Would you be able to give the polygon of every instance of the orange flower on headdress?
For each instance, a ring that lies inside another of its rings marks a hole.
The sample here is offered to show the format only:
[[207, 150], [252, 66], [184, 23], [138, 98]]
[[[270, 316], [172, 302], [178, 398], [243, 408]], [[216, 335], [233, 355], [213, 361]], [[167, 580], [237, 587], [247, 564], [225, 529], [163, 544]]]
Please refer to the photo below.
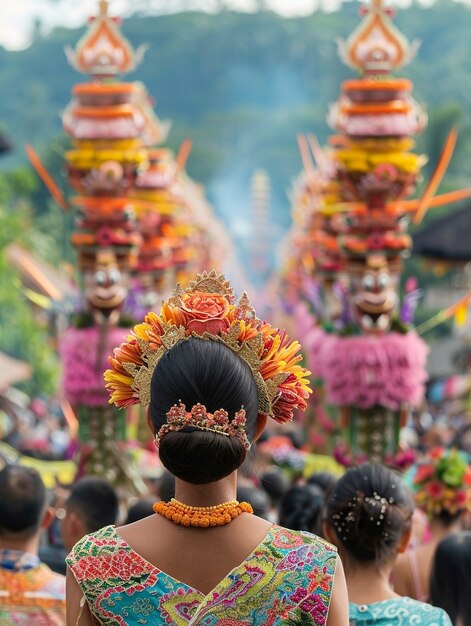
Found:
[[266, 413], [280, 423], [291, 420], [296, 409], [304, 410], [311, 391], [307, 377], [309, 373], [300, 363], [300, 343], [290, 340], [285, 331], [273, 328], [266, 322], [258, 320], [245, 293], [237, 304], [230, 284], [223, 276], [213, 272], [198, 275], [184, 292], [178, 286], [172, 297], [163, 304], [160, 315], [152, 312], [147, 315], [143, 323], [136, 325], [126, 343], [115, 349], [114, 354], [109, 360], [111, 368], [104, 373], [106, 385], [111, 395], [110, 402], [122, 407], [140, 403], [146, 405], [150, 400], [150, 382], [154, 368], [164, 353], [178, 342], [191, 336], [220, 341], [244, 359], [252, 370], [259, 390], [259, 413]]
[[181, 308], [186, 317], [186, 326], [188, 331], [201, 335], [205, 332], [216, 334], [227, 331], [230, 323], [228, 319], [230, 304], [226, 298], [217, 294], [207, 293], [186, 293], [181, 296]]

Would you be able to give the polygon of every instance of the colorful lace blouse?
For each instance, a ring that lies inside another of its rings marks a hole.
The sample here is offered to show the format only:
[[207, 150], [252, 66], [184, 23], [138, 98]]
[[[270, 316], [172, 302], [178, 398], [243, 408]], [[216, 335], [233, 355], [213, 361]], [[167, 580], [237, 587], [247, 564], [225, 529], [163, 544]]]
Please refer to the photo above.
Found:
[[93, 614], [105, 625], [114, 625], [237, 626], [257, 625], [262, 626], [322, 626], [326, 624], [337, 558], [336, 549], [328, 543], [309, 533], [291, 531], [273, 524], [263, 540], [243, 562], [235, 568], [207, 595], [179, 581], [152, 565], [130, 547], [119, 535], [112, 525], [82, 539], [67, 558], [67, 563], [80, 586]]
[[349, 607], [350, 626], [453, 626], [447, 614], [443, 610], [407, 597], [401, 597], [385, 601], [378, 602], [367, 605], [358, 605], [351, 603]]

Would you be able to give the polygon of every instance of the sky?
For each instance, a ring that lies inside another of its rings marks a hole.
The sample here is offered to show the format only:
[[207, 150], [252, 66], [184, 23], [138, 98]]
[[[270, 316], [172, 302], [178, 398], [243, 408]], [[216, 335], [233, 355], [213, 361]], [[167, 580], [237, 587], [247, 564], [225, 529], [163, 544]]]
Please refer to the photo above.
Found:
[[[77, 27], [84, 25], [87, 18], [96, 13], [98, 0], [0, 0], [0, 45], [11, 50], [23, 49], [29, 45], [35, 21], [40, 19], [44, 33], [56, 26]], [[220, 3], [216, 0], [111, 0], [111, 13], [125, 18], [135, 11], [155, 14], [173, 12], [189, 9], [215, 11]], [[309, 14], [316, 9], [333, 10], [338, 8], [343, 0], [265, 0], [265, 4], [274, 11], [287, 16]], [[224, 0], [225, 5], [236, 10], [245, 11], [254, 11], [256, 0]], [[409, 5], [411, 0], [394, 0], [392, 4], [402, 7]], [[425, 6], [434, 0], [420, 0]], [[470, 5], [471, 0], [462, 0]]]

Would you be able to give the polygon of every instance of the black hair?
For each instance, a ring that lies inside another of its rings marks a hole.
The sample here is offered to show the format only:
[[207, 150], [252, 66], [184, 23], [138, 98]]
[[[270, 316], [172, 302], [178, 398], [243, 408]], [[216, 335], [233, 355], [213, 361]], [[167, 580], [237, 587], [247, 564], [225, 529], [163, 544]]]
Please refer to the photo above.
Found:
[[325, 501], [323, 492], [319, 487], [308, 484], [293, 485], [286, 493], [281, 500], [279, 508], [279, 521], [280, 525], [290, 529], [310, 532], [320, 535], [322, 530], [322, 517]]
[[411, 495], [400, 476], [393, 471], [381, 465], [368, 463], [349, 470], [337, 481], [328, 498], [326, 515], [328, 521], [338, 540], [338, 546], [356, 561], [363, 563], [375, 562], [379, 567], [395, 556], [399, 544], [405, 533], [410, 529], [414, 507]]
[[454, 625], [459, 621], [463, 624], [471, 624], [471, 597], [469, 592], [471, 588], [471, 532], [462, 532], [452, 533], [440, 542], [436, 550], [432, 569], [430, 591], [430, 597], [432, 605], [445, 609]]
[[433, 517], [439, 519], [445, 527], [449, 527], [456, 523], [463, 514], [465, 512], [464, 509], [460, 509], [452, 513], [446, 509], [442, 509], [439, 513], [435, 513]]
[[337, 480], [336, 476], [328, 472], [314, 472], [306, 481], [308, 484], [317, 486], [327, 495], [333, 488]]
[[272, 506], [278, 506], [279, 502], [290, 486], [290, 482], [287, 476], [280, 468], [273, 466], [260, 476], [260, 484], [268, 495], [270, 499]]
[[[254, 376], [248, 364], [228, 347], [219, 342], [192, 337], [178, 343], [162, 356], [153, 373], [151, 384], [150, 416], [156, 433], [166, 422], [166, 415], [170, 408], [181, 401], [189, 410], [198, 403], [203, 404], [210, 413], [223, 408], [227, 411], [231, 420], [243, 405], [246, 412], [246, 432], [250, 441], [254, 439], [258, 410], [258, 394]], [[240, 467], [246, 456], [246, 449], [237, 437], [227, 437], [216, 433], [189, 428], [165, 434], [160, 441], [159, 456], [164, 466], [176, 477], [193, 484], [204, 484], [220, 480]]]
[[0, 472], [0, 536], [10, 533], [18, 533], [27, 538], [33, 536], [39, 529], [47, 502], [47, 494], [45, 486], [39, 474], [35, 469], [15, 464], [7, 464]]
[[92, 533], [108, 525], [115, 524], [119, 514], [119, 502], [118, 497], [114, 488], [108, 481], [103, 478], [95, 476], [90, 476], [79, 479], [72, 487], [66, 503], [66, 507], [77, 512], [85, 524], [87, 533]]
[[175, 497], [175, 477], [169, 472], [165, 470], [160, 478], [158, 482], [158, 497], [163, 501], [168, 501]]
[[129, 506], [126, 519], [124, 524], [130, 524], [137, 521], [149, 516], [154, 513], [153, 506], [153, 501], [148, 499], [139, 499], [130, 506]]
[[270, 502], [267, 494], [260, 488], [242, 485], [237, 486], [237, 501], [246, 501], [252, 506], [254, 514], [265, 519], [267, 518]]

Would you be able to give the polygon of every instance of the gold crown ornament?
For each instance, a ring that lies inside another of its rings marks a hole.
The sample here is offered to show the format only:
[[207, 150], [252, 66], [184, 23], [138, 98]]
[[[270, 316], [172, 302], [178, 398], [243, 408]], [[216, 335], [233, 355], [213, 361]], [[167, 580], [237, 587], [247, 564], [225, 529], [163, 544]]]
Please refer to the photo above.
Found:
[[304, 410], [311, 391], [308, 380], [309, 372], [299, 364], [301, 345], [290, 339], [284, 330], [274, 328], [266, 322], [258, 319], [245, 292], [237, 302], [231, 285], [224, 276], [214, 270], [197, 275], [184, 291], [178, 284], [169, 300], [163, 303], [160, 314], [149, 312], [143, 323], [136, 325], [125, 342], [115, 349], [109, 360], [111, 368], [105, 372], [104, 377], [111, 396], [109, 401], [119, 407], [125, 407], [135, 404], [146, 406], [150, 403], [150, 389], [153, 372], [164, 353], [180, 342], [193, 337], [220, 342], [228, 347], [247, 363], [253, 374], [258, 389], [259, 413], [268, 415], [278, 422], [283, 423], [291, 420], [296, 409]]

